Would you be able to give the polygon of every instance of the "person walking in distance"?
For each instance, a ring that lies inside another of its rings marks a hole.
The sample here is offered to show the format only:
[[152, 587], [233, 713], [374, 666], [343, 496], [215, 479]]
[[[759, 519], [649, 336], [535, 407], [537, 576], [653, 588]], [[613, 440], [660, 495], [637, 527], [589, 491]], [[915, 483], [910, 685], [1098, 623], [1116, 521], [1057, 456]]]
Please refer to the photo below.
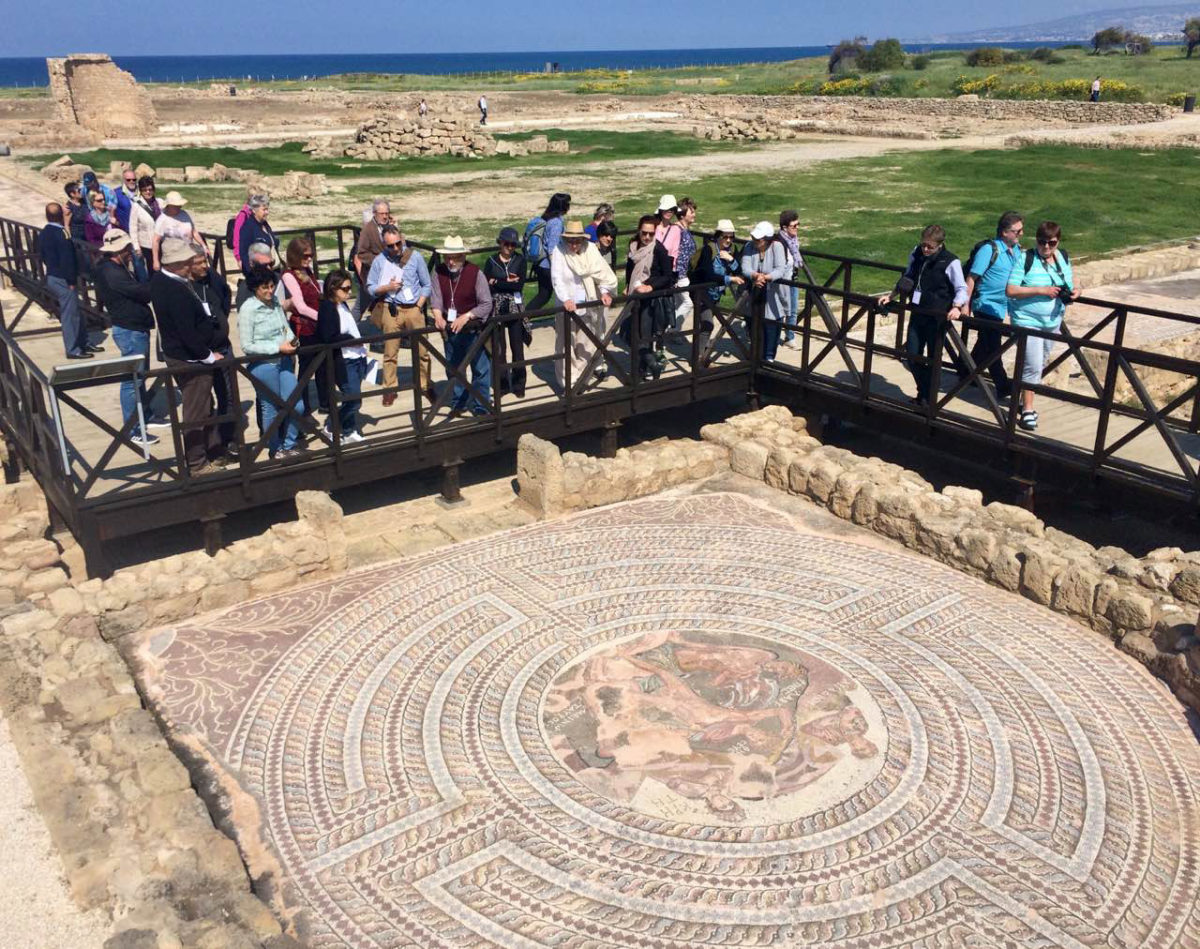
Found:
[[[373, 302], [370, 319], [374, 326], [386, 334], [424, 328], [426, 324], [422, 310], [431, 292], [431, 282], [427, 265], [420, 253], [405, 244], [402, 232], [395, 224], [388, 224], [382, 229], [383, 253], [375, 258], [367, 275], [367, 293]], [[418, 384], [426, 398], [433, 401], [436, 397], [431, 380], [431, 359], [427, 346], [416, 334], [408, 341], [413, 350], [413, 370], [417, 375]], [[402, 339], [393, 338], [384, 341], [383, 386], [389, 390], [398, 385], [398, 355]], [[396, 400], [396, 392], [388, 392], [382, 398], [383, 407], [390, 407]]]
[[38, 250], [46, 275], [47, 282], [56, 299], [66, 357], [72, 359], [89, 359], [100, 348], [90, 346], [85, 321], [80, 311], [76, 288], [79, 273], [75, 247], [64, 229], [63, 208], [58, 202], [50, 202], [45, 207], [46, 225], [39, 234]]
[[487, 124], [488, 106], [486, 95], [480, 95], [477, 105], [481, 115], [479, 125], [484, 126]]
[[428, 108], [426, 100], [422, 98], [419, 103], [417, 111], [420, 118], [426, 117], [428, 113]]
[[1090, 101], [1097, 104], [1100, 100], [1102, 82], [1101, 77], [1097, 76], [1093, 81], [1091, 85], [1090, 97]]
[[[1059, 333], [1065, 308], [1079, 297], [1080, 291], [1075, 282], [1068, 253], [1060, 248], [1061, 227], [1053, 221], [1043, 221], [1038, 227], [1036, 234], [1036, 248], [1027, 250], [1022, 261], [1016, 264], [1011, 272], [1006, 290], [1013, 326], [1049, 333]], [[1019, 368], [1022, 386], [1021, 410], [1016, 423], [1024, 430], [1034, 432], [1038, 426], [1038, 414], [1034, 409], [1034, 392], [1024, 386], [1039, 385], [1054, 344], [1054, 339], [1028, 335], [1025, 340], [1024, 362]]]
[[[999, 329], [1008, 314], [1007, 284], [1013, 268], [1022, 256], [1020, 241], [1023, 234], [1023, 218], [1017, 211], [1007, 211], [1000, 217], [995, 237], [977, 244], [968, 258], [966, 280], [968, 299], [963, 310], [963, 316], [986, 322], [986, 326], [976, 326], [976, 340], [970, 352], [973, 361], [977, 367], [985, 363], [1000, 350], [1003, 338]], [[1011, 381], [1002, 360], [998, 358], [987, 367], [999, 399], [1009, 398], [1011, 390]], [[968, 339], [968, 330], [965, 326], [961, 334], [965, 345]]]
[[936, 349], [937, 334], [946, 332], [943, 319], [956, 320], [969, 300], [960, 260], [945, 248], [945, 230], [940, 225], [932, 224], [923, 229], [920, 242], [910, 255], [908, 266], [892, 294], [885, 294], [880, 301], [885, 307], [894, 295], [904, 292], [911, 292], [912, 311], [910, 315], [906, 340], [908, 366], [916, 385], [916, 395], [911, 402], [926, 406], [932, 396], [932, 367], [930, 358]]

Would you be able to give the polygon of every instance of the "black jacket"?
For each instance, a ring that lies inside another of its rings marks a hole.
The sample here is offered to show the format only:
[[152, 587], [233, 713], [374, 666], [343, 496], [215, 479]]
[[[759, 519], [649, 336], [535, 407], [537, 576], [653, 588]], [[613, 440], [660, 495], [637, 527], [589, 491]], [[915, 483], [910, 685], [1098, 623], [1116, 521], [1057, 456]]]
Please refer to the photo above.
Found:
[[[674, 266], [669, 253], [662, 243], [656, 241], [654, 247], [652, 265], [645, 282], [657, 291], [669, 288], [676, 283], [676, 275]], [[625, 274], [627, 295], [635, 289], [629, 285], [634, 265], [633, 257], [629, 257], [626, 262]]]
[[154, 328], [154, 320], [150, 305], [150, 289], [148, 284], [138, 282], [129, 270], [114, 260], [106, 257], [100, 261], [94, 272], [94, 280], [98, 297], [111, 319], [112, 325], [126, 329], [147, 332]]
[[931, 257], [925, 257], [919, 245], [911, 253], [905, 276], [913, 281], [914, 290], [919, 290], [921, 294], [920, 302], [914, 305], [921, 310], [948, 313], [953, 306], [955, 287], [948, 273], [949, 265], [958, 258], [944, 247]]
[[228, 340], [229, 315], [231, 311], [232, 295], [227, 280], [220, 276], [215, 269], [210, 268], [207, 277], [200, 281], [191, 281], [191, 286], [203, 304], [208, 303], [211, 314], [219, 323]]
[[228, 331], [218, 318], [208, 314], [188, 281], [177, 279], [159, 270], [152, 275], [150, 284], [151, 298], [160, 336], [160, 345], [165, 356], [176, 360], [203, 361], [212, 352], [220, 353], [228, 347]]
[[47, 276], [59, 277], [72, 286], [76, 283], [78, 275], [77, 259], [74, 245], [62, 226], [48, 223], [42, 230], [39, 237], [39, 251]]
[[519, 253], [515, 253], [507, 265], [499, 261], [498, 254], [488, 258], [483, 268], [484, 277], [489, 281], [490, 288], [493, 294], [502, 293], [520, 294], [526, 280], [527, 266], [525, 257]]
[[259, 223], [252, 214], [248, 214], [243, 223], [238, 236], [238, 248], [243, 275], [248, 276], [250, 271], [249, 252], [250, 246], [255, 243], [264, 243], [278, 250], [279, 242], [267, 221]]
[[[341, 331], [341, 322], [337, 302], [323, 298], [318, 309], [317, 328], [314, 341], [324, 344], [355, 340], [355, 336]], [[331, 350], [337, 384], [342, 387], [346, 386], [347, 380], [343, 347]]]

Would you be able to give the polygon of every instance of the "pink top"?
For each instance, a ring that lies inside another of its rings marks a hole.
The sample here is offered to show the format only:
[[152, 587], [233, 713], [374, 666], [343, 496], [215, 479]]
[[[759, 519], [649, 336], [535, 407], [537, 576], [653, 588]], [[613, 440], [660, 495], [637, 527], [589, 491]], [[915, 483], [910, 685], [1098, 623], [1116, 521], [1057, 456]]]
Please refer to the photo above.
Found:
[[656, 240], [663, 244], [670, 256], [673, 264], [677, 260], [681, 236], [681, 227], [675, 222], [665, 225], [660, 225], [655, 232]]
[[315, 320], [319, 317], [317, 310], [305, 304], [303, 291], [298, 280], [291, 271], [285, 271], [282, 276], [282, 281], [290, 296], [293, 307], [293, 312], [305, 317]]

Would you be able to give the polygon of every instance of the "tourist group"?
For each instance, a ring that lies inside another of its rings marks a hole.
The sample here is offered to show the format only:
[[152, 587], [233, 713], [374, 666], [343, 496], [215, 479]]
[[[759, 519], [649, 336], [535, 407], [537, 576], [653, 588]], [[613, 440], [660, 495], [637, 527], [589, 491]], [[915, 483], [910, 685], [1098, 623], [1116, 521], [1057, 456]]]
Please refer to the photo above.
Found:
[[[226, 243], [241, 267], [236, 294], [214, 265], [210, 245], [186, 211], [187, 200], [175, 190], [160, 198], [153, 180], [126, 169], [117, 188], [99, 181], [93, 172], [66, 187], [66, 202], [48, 204], [39, 247], [49, 286], [56, 295], [67, 358], [87, 359], [103, 349], [91, 343], [79, 306], [80, 282], [89, 280], [112, 325], [112, 340], [122, 355], [149, 359], [153, 330], [163, 362], [178, 373], [186, 461], [192, 474], [218, 470], [236, 458], [239, 420], [233, 403], [231, 320], [257, 389], [256, 418], [272, 458], [289, 459], [304, 452], [301, 420], [322, 411], [326, 436], [351, 443], [364, 440], [359, 414], [363, 385], [378, 380], [385, 409], [397, 400], [399, 354], [403, 344], [411, 351], [414, 388], [429, 405], [438, 404], [430, 348], [438, 338], [452, 392], [443, 400], [452, 416], [489, 414], [494, 380], [501, 392], [523, 399], [531, 364], [524, 351], [533, 338], [529, 315], [553, 306], [557, 332], [551, 387], [556, 393], [607, 377], [607, 354], [597, 356], [597, 343], [615, 337], [629, 349], [631, 369], [647, 381], [659, 378], [677, 330], [694, 337], [705, 360], [726, 292], [758, 319], [762, 360], [775, 362], [780, 348], [797, 348], [798, 282], [806, 278], [795, 209], [756, 224], [739, 247], [732, 222], [724, 218], [697, 243], [695, 201], [664, 194], [655, 210], [642, 216], [628, 244], [619, 240], [612, 204], [600, 204], [586, 225], [571, 216], [571, 195], [556, 192], [542, 212], [520, 226], [504, 227], [482, 267], [470, 261], [462, 238], [447, 235], [430, 261], [410, 243], [382, 197], [365, 213], [350, 269], [333, 269], [317, 280], [313, 242], [300, 236], [282, 246], [269, 223], [270, 200], [253, 194], [227, 226]], [[1001, 216], [995, 237], [975, 245], [965, 265], [947, 249], [942, 226], [926, 227], [895, 290], [879, 299], [883, 306], [901, 298], [911, 305], [905, 350], [919, 405], [931, 399], [932, 355], [949, 321], [972, 316], [979, 326], [970, 356], [991, 375], [998, 399], [1008, 398], [1012, 387], [1000, 356], [1003, 321], [1051, 334], [1058, 329], [1065, 307], [1079, 295], [1057, 223], [1042, 222], [1034, 248], [1022, 251], [1023, 218], [1011, 211]], [[133, 375], [120, 383], [120, 404], [134, 442], [146, 446], [159, 440], [149, 429], [170, 424]], [[1053, 340], [1029, 335], [1020, 372], [1023, 383], [1039, 383]], [[1030, 432], [1038, 427], [1032, 392], [1023, 388], [1018, 424]], [[628, 304], [614, 315], [619, 249]], [[371, 356], [375, 334], [382, 335], [380, 367]], [[337, 391], [336, 424], [329, 414], [332, 391]], [[968, 369], [955, 351], [951, 360], [961, 375]]]

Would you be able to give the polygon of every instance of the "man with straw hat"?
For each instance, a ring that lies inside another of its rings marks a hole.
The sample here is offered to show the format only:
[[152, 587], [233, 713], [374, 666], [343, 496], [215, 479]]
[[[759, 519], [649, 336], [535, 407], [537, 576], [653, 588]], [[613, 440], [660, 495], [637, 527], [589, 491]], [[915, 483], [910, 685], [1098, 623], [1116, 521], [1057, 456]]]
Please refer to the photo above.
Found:
[[[112, 321], [112, 338], [122, 356], [140, 356], [143, 361], [142, 371], [148, 368], [150, 349], [150, 333], [154, 325], [149, 284], [138, 281], [133, 271], [134, 243], [125, 231], [113, 228], [104, 233], [101, 249], [102, 258], [95, 271], [95, 283], [98, 297]], [[125, 421], [135, 415], [140, 400], [143, 410], [143, 417], [147, 424], [167, 425], [167, 420], [152, 418], [150, 399], [143, 383], [139, 380], [136, 385], [132, 375], [121, 379], [119, 393], [122, 417]], [[155, 444], [158, 439], [135, 424], [129, 437], [145, 444]]]
[[476, 343], [492, 311], [493, 301], [488, 283], [479, 267], [466, 260], [466, 248], [461, 236], [452, 235], [446, 237], [438, 252], [441, 258], [433, 273], [430, 307], [436, 328], [446, 336], [446, 355], [449, 368], [459, 371], [474, 346], [476, 350], [470, 361], [472, 392], [458, 376], [453, 379], [452, 417], [469, 411], [474, 415], [486, 415], [490, 410], [491, 363], [486, 345]]
[[208, 248], [189, 214], [183, 209], [187, 202], [178, 191], [170, 191], [163, 202], [164, 208], [163, 213], [156, 219], [154, 227], [154, 267], [157, 271], [161, 265], [161, 245], [164, 239], [174, 239], [186, 243], [196, 243]]
[[[577, 384], [597, 349], [580, 324], [586, 325], [596, 337], [602, 339], [607, 329], [606, 307], [610, 306], [618, 283], [615, 275], [579, 221], [570, 221], [565, 225], [561, 240], [551, 255], [551, 280], [555, 295], [564, 312], [557, 316], [556, 352], [563, 352], [563, 359], [555, 362], [555, 377], [561, 391], [566, 387], [565, 370], [566, 360], [570, 358], [572, 369], [572, 385]], [[602, 360], [595, 369], [598, 382], [605, 377], [608, 367]], [[603, 307], [583, 305], [598, 300], [603, 303]], [[567, 323], [571, 324], [570, 343], [567, 347]]]

